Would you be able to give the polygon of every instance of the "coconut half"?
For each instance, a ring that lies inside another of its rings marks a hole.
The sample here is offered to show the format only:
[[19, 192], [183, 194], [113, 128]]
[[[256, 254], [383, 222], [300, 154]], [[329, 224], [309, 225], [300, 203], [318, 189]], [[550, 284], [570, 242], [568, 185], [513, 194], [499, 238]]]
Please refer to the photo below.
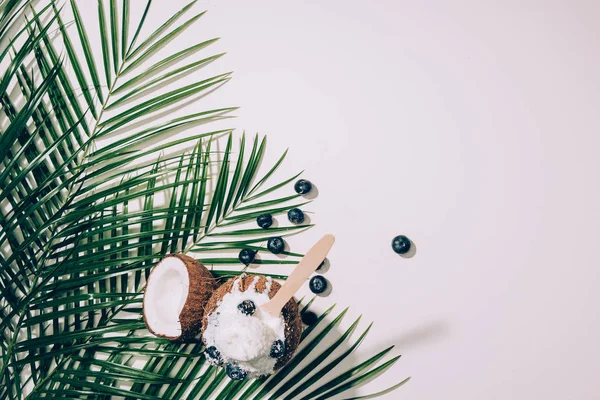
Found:
[[154, 335], [172, 340], [181, 340], [195, 338], [201, 331], [205, 305], [218, 285], [211, 273], [203, 264], [188, 256], [181, 254], [173, 254], [165, 257], [152, 269], [146, 284], [143, 301], [143, 314], [145, 323], [149, 331]]
[[[247, 377], [254, 378], [270, 374], [284, 366], [292, 357], [299, 345], [303, 328], [297, 301], [293, 298], [288, 301], [282, 310], [285, 344], [283, 357], [278, 358], [272, 365], [264, 361], [265, 357], [260, 356], [249, 360], [236, 359], [235, 354], [227, 354], [220, 349], [218, 343], [232, 339], [247, 340], [240, 346], [240, 351], [244, 352], [243, 348], [249, 343], [247, 335], [255, 329], [248, 329], [248, 325], [242, 326], [222, 326], [223, 316], [228, 323], [236, 322], [228, 318], [228, 308], [233, 307], [237, 312], [237, 306], [241, 300], [250, 299], [260, 306], [259, 299], [266, 297], [270, 300], [281, 287], [279, 283], [264, 276], [247, 274], [228, 280], [216, 289], [206, 305], [203, 324], [203, 342], [207, 348], [214, 346], [219, 352], [222, 361], [239, 364], [241, 368], [246, 369]], [[270, 319], [260, 313], [248, 318], [265, 320]], [[253, 343], [260, 342], [259, 338], [250, 338]], [[268, 350], [264, 356], [269, 356]]]

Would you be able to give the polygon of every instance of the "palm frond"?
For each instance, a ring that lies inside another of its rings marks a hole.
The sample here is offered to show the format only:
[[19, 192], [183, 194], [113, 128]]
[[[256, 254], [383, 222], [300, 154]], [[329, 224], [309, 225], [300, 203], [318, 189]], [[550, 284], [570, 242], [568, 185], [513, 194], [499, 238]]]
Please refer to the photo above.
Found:
[[[131, 27], [130, 1], [97, 0], [99, 44], [90, 40], [90, 29], [74, 0], [64, 7], [54, 0], [42, 6], [27, 0], [0, 1], [0, 61], [4, 71], [0, 79], [0, 107], [7, 122], [0, 129], [0, 398], [130, 398], [140, 399], [219, 398], [327, 398], [363, 384], [396, 363], [398, 357], [383, 361], [391, 347], [349, 370], [338, 372], [347, 356], [362, 343], [370, 329], [370, 324], [343, 354], [333, 357], [359, 326], [360, 317], [329, 344], [347, 309], [328, 322], [332, 307], [320, 315], [316, 324], [304, 330], [302, 347], [292, 361], [269, 379], [236, 382], [204, 361], [201, 342], [175, 343], [149, 335], [141, 318], [142, 292], [151, 267], [167, 253], [183, 252], [197, 256], [219, 279], [243, 274], [236, 257], [241, 248], [250, 247], [260, 252], [256, 264], [274, 266], [266, 275], [282, 280], [303, 255], [291, 251], [276, 259], [267, 253], [265, 242], [273, 234], [288, 236], [303, 232], [313, 225], [284, 225], [264, 231], [252, 223], [262, 212], [280, 216], [293, 207], [309, 207], [311, 202], [290, 191], [290, 183], [300, 175], [278, 178], [277, 171], [286, 158], [287, 150], [272, 166], [261, 167], [267, 144], [266, 137], [235, 136], [231, 129], [196, 130], [181, 138], [173, 134], [227, 117], [236, 107], [200, 110], [185, 103], [229, 81], [230, 72], [204, 77], [184, 87], [175, 81], [186, 73], [202, 73], [202, 67], [219, 59], [224, 53], [201, 55], [219, 38], [210, 38], [164, 56], [162, 50], [196, 23], [205, 12], [191, 13], [195, 2], [188, 3], [145, 38], [142, 34], [151, 1]], [[177, 107], [185, 113], [169, 120], [160, 117]], [[175, 85], [167, 90], [157, 90], [165, 84]]]

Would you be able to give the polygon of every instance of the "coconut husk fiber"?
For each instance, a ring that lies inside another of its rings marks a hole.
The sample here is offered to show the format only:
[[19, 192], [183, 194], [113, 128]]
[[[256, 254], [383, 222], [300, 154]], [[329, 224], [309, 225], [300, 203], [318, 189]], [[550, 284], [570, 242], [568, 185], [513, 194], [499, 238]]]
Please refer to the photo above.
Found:
[[[183, 341], [195, 338], [201, 332], [202, 328], [203, 315], [206, 304], [211, 296], [218, 287], [218, 283], [209, 270], [204, 265], [193, 258], [183, 254], [172, 254], [165, 257], [161, 262], [170, 257], [175, 257], [183, 262], [187, 270], [189, 282], [188, 296], [184, 306], [179, 315], [179, 319], [181, 327], [181, 335], [177, 336], [168, 336], [160, 332], [153, 331], [150, 327], [146, 318], [146, 314], [144, 311], [144, 320], [150, 332], [156, 336], [165, 338], [171, 340], [179, 340]], [[147, 285], [153, 279], [152, 272], [148, 279]], [[144, 293], [144, 300], [147, 294]]]

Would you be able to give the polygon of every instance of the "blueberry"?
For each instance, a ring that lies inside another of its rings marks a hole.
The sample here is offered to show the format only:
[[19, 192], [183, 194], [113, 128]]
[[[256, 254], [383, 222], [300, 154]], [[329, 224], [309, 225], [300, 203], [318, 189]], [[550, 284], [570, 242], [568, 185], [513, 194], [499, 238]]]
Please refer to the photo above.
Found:
[[285, 347], [284, 342], [280, 340], [276, 340], [272, 345], [270, 351], [270, 357], [275, 358], [279, 358], [283, 357], [285, 351]]
[[405, 236], [403, 235], [399, 235], [394, 238], [392, 242], [392, 247], [394, 251], [398, 254], [405, 254], [409, 251], [411, 247], [411, 243], [409, 239]]
[[242, 380], [246, 378], [247, 374], [247, 372], [242, 369], [238, 366], [230, 364], [227, 364], [226, 368], [226, 372], [229, 378], [233, 380]]
[[306, 311], [306, 312], [301, 313], [302, 322], [307, 325], [310, 326], [315, 324], [318, 318], [318, 317], [315, 313], [310, 311]]
[[322, 262], [317, 269], [317, 271], [318, 271], [322, 270], [325, 265], [327, 264], [328, 260], [326, 257]]
[[268, 228], [272, 225], [273, 221], [272, 216], [271, 214], [262, 214], [258, 216], [256, 221], [257, 221], [258, 226], [264, 229]]
[[256, 309], [256, 307], [253, 301], [249, 300], [245, 300], [239, 304], [237, 308], [239, 309], [242, 314], [250, 316], [254, 314]]
[[221, 354], [218, 349], [214, 346], [210, 346], [205, 349], [205, 355], [210, 364], [217, 365], [221, 365], [223, 361], [222, 358]]
[[317, 275], [310, 279], [309, 286], [311, 291], [316, 294], [320, 294], [324, 292], [327, 288], [328, 284], [327, 280], [322, 276], [321, 275]]
[[246, 265], [248, 265], [254, 261], [256, 253], [255, 251], [251, 249], [245, 248], [240, 251], [238, 258], [240, 262]]
[[305, 217], [303, 211], [298, 208], [294, 208], [288, 211], [288, 217], [289, 221], [295, 224], [300, 224], [304, 222]]
[[295, 183], [294, 187], [295, 191], [299, 194], [305, 194], [309, 193], [312, 189], [312, 183], [309, 181], [304, 179], [300, 179]]
[[283, 252], [285, 247], [285, 243], [283, 239], [280, 237], [271, 237], [273, 238], [269, 238], [267, 244], [267, 248], [271, 253], [275, 254], [279, 254]]

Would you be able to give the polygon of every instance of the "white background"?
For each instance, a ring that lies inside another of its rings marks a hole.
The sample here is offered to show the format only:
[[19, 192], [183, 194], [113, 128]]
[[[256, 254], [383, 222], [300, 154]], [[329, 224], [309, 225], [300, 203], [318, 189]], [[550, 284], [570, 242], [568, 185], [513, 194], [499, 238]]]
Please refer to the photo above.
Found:
[[[317, 228], [290, 241], [295, 250], [304, 251], [326, 231], [338, 236], [327, 275], [335, 290], [316, 304], [321, 310], [333, 303], [352, 306], [345, 327], [358, 315], [376, 324], [356, 356], [368, 357], [389, 344], [397, 344], [394, 353], [404, 357], [382, 377], [356, 392], [365, 394], [385, 388], [411, 375], [411, 382], [384, 398], [424, 400], [451, 399], [599, 399], [600, 391], [597, 374], [600, 357], [599, 275], [600, 205], [599, 157], [600, 57], [598, 48], [600, 5], [597, 1], [299, 1], [200, 1], [193, 9], [210, 11], [173, 45], [179, 47], [216, 36], [223, 37], [210, 52], [227, 51], [227, 56], [207, 68], [216, 72], [235, 71], [232, 81], [201, 102], [201, 110], [213, 106], [240, 106], [236, 119], [216, 124], [269, 135], [268, 155], [276, 159], [287, 146], [292, 150], [283, 168], [289, 174], [305, 169], [305, 177], [318, 184], [319, 196], [309, 208]], [[153, 3], [146, 33], [187, 2], [177, 0]], [[418, 250], [413, 258], [404, 259], [391, 252], [390, 240], [400, 232], [412, 238]], [[133, 22], [144, 6], [134, 1]], [[95, 4], [86, 13], [96, 13]]]

